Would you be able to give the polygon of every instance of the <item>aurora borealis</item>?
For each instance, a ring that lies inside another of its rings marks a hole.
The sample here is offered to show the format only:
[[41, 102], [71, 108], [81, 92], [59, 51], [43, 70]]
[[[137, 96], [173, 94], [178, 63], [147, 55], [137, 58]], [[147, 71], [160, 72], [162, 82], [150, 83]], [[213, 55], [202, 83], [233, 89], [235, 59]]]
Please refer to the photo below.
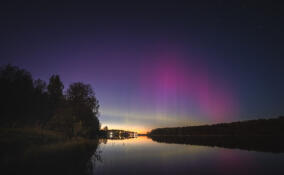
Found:
[[65, 85], [78, 81], [91, 84], [100, 102], [100, 120], [102, 125], [114, 129], [123, 129], [144, 132], [157, 127], [164, 127], [194, 125], [204, 123], [228, 122], [249, 119], [274, 117], [284, 114], [284, 84], [283, 77], [284, 73], [283, 26], [283, 12], [278, 9], [276, 4], [257, 4], [246, 2], [235, 2], [217, 1], [220, 3], [178, 3], [174, 5], [170, 2], [156, 3], [115, 3], [109, 4], [105, 3], [77, 4], [71, 2], [55, 6], [51, 4], [41, 3], [31, 5], [21, 2], [14, 4], [4, 4], [1, 8], [1, 40], [0, 65], [11, 63], [24, 68], [30, 71], [35, 78], [40, 78], [46, 81], [53, 74], [59, 74]]

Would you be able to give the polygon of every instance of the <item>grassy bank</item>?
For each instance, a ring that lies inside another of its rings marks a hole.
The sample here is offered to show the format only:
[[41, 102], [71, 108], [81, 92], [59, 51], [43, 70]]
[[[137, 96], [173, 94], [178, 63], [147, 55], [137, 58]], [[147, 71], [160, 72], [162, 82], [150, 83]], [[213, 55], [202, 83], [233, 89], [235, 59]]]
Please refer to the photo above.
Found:
[[67, 138], [62, 134], [52, 131], [35, 128], [20, 128], [14, 129], [0, 128], [0, 143], [1, 169], [10, 174], [17, 174], [25, 172], [31, 174], [80, 174], [85, 173], [91, 156], [95, 153], [98, 145], [98, 139], [91, 140], [79, 137], [75, 138]]

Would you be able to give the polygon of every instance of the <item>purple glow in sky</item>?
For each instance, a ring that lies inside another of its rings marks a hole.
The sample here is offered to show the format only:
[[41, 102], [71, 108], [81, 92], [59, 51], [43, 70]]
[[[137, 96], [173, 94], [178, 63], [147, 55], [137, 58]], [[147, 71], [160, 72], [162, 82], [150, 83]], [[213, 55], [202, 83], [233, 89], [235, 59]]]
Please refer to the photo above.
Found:
[[[142, 124], [144, 130], [157, 126], [178, 126], [193, 125], [201, 123], [211, 123], [229, 121], [235, 120], [238, 113], [238, 102], [236, 94], [230, 84], [223, 79], [222, 75], [214, 74], [205, 63], [183, 51], [179, 48], [172, 51], [168, 48], [164, 48], [148, 53], [144, 53], [144, 58], [139, 68], [132, 74], [137, 75], [131, 83], [135, 86], [131, 86], [130, 90], [126, 93], [127, 99], [122, 100], [119, 104], [124, 106], [111, 113], [111, 115], [122, 113], [120, 117], [118, 114], [117, 118], [126, 118], [123, 123], [134, 128], [136, 122]], [[108, 115], [110, 109], [106, 109], [105, 114], [103, 106], [102, 114]], [[112, 121], [106, 121], [105, 124], [111, 126]], [[135, 117], [138, 121], [134, 120]], [[120, 92], [123, 94], [123, 90]]]
[[114, 3], [107, 3], [103, 2], [51, 4], [39, 1], [31, 4], [22, 1], [15, 4], [11, 2], [3, 5], [0, 15], [1, 20], [0, 61], [1, 66], [9, 63], [28, 70], [36, 78], [40, 78], [47, 81], [52, 74], [59, 74], [67, 89], [70, 83], [81, 81], [92, 85], [101, 106], [100, 110], [101, 114], [100, 119], [102, 126], [106, 125], [110, 128], [136, 130], [145, 132], [153, 128], [224, 122], [262, 118], [271, 118], [284, 115], [283, 93], [284, 85], [283, 77], [284, 73], [284, 51], [283, 47], [284, 35], [283, 11], [278, 4], [266, 2], [253, 3], [236, 1], [225, 1], [221, 3], [210, 2], [207, 6], [202, 2], [174, 3], [170, 2], [156, 3], [152, 2]]
[[233, 90], [226, 86], [226, 82], [220, 81], [216, 75], [210, 73], [206, 64], [196, 63], [196, 59], [193, 58], [184, 54], [177, 53], [168, 51], [168, 52], [160, 54], [154, 56], [148, 64], [147, 62], [148, 67], [144, 69], [142, 67], [141, 89], [143, 96], [152, 99], [158, 111], [173, 111], [171, 110], [178, 111], [189, 109], [187, 112], [192, 112], [196, 111], [195, 115], [204, 117], [211, 121], [221, 121], [227, 118], [232, 119], [232, 117], [237, 115], [238, 107], [238, 103]]

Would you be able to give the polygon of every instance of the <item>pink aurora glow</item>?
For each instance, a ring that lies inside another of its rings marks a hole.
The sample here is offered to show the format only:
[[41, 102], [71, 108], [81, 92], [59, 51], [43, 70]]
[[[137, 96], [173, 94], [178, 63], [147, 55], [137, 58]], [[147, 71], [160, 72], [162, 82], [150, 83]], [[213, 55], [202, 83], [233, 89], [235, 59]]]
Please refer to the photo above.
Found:
[[141, 83], [142, 95], [144, 96], [150, 97], [154, 102], [158, 111], [163, 111], [172, 107], [177, 107], [180, 105], [186, 107], [185, 101], [191, 101], [199, 112], [199, 115], [205, 116], [209, 121], [218, 122], [227, 120], [231, 120], [233, 116], [236, 116], [238, 107], [236, 98], [235, 97], [233, 91], [224, 80], [221, 80], [222, 77], [214, 75], [209, 71], [208, 66], [199, 62], [188, 60], [185, 61], [185, 56], [181, 54], [173, 52], [169, 52], [167, 53], [160, 54], [153, 56], [152, 63], [148, 63], [141, 69]]

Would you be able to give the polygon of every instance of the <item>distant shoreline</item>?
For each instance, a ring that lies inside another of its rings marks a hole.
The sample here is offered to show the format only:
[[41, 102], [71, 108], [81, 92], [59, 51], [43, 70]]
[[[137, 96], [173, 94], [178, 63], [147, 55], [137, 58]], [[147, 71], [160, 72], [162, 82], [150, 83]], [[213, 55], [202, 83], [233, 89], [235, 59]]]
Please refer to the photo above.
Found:
[[193, 126], [187, 127], [165, 128], [160, 128], [152, 130], [148, 135], [153, 141], [164, 143], [186, 144], [195, 145], [211, 146], [213, 147], [234, 148], [248, 150], [267, 152], [280, 153], [284, 153], [284, 142], [282, 141], [284, 134], [284, 117], [279, 117], [272, 119], [264, 119], [244, 121], [240, 122], [224, 123], [211, 125]]
[[273, 136], [219, 136], [211, 136], [213, 135], [207, 136], [155, 136], [151, 135], [153, 136], [149, 136], [152, 140], [161, 143], [176, 144], [197, 145], [214, 147], [218, 147], [234, 149], [239, 149], [251, 151], [267, 152], [276, 153], [284, 153], [284, 144], [282, 140], [283, 137]]
[[271, 119], [266, 119], [250, 120], [237, 122], [227, 123], [223, 123], [210, 125], [192, 126], [184, 127], [162, 128], [153, 129], [148, 135], [151, 136], [284, 136], [284, 117], [279, 117]]

